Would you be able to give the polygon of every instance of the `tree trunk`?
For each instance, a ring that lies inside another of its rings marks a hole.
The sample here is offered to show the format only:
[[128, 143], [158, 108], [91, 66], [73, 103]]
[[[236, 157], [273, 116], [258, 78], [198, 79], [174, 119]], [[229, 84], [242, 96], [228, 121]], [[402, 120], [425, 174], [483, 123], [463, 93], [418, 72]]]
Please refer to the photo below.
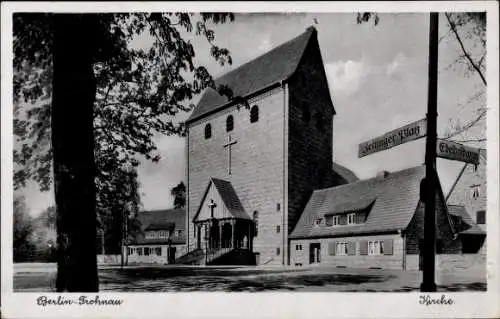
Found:
[[93, 125], [93, 110], [96, 88], [92, 65], [94, 52], [93, 47], [97, 19], [96, 15], [56, 14], [54, 20], [53, 75], [52, 122], [52, 145], [54, 169], [55, 197], [57, 212], [57, 261], [58, 267], [56, 287], [57, 291], [82, 292], [98, 292], [96, 223], [95, 174]]

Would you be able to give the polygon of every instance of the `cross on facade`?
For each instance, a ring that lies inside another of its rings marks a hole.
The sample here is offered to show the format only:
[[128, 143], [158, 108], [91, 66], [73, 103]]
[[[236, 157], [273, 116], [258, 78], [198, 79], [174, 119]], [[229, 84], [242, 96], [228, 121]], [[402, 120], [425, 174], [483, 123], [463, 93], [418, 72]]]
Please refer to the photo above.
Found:
[[237, 143], [237, 141], [233, 141], [231, 140], [231, 136], [229, 135], [227, 139], [227, 142], [224, 144], [223, 145], [224, 148], [227, 148], [228, 164], [228, 174], [231, 175], [231, 147], [232, 145]]
[[211, 218], [214, 218], [214, 210], [217, 205], [216, 204], [213, 200], [214, 199], [211, 199], [209, 204], [208, 205], [209, 209], [210, 207], [211, 214]]

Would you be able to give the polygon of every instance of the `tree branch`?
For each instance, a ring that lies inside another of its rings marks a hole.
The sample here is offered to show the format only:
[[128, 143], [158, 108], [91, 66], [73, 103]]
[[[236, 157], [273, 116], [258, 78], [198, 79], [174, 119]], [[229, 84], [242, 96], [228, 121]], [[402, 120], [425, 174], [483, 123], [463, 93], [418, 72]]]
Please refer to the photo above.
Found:
[[475, 125], [486, 115], [486, 110], [483, 110], [478, 116], [478, 117], [460, 128], [456, 131], [450, 134], [446, 137], [443, 139], [449, 139], [462, 133], [473, 127]]
[[482, 72], [479, 67], [473, 60], [470, 55], [466, 50], [463, 43], [461, 38], [457, 31], [455, 23], [453, 22], [449, 13], [445, 13], [445, 15], [447, 19], [451, 29], [453, 32], [459, 44], [462, 51], [467, 59], [471, 65], [481, 78], [481, 79], [486, 87], [487, 86], [487, 82]]
[[478, 138], [476, 139], [469, 139], [456, 140], [454, 139], [449, 141], [451, 141], [460, 143], [475, 142], [483, 142], [487, 140], [486, 138]]

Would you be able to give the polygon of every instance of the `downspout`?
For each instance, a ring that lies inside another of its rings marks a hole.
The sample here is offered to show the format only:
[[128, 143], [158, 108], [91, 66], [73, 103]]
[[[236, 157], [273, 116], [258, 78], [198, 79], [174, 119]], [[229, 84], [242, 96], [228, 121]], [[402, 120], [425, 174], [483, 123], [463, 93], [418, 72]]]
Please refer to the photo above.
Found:
[[284, 215], [288, 213], [288, 203], [286, 202], [287, 184], [287, 179], [286, 168], [287, 156], [286, 149], [288, 139], [286, 134], [287, 128], [287, 118], [286, 89], [286, 85], [284, 81], [280, 81], [279, 83], [283, 93], [283, 147], [283, 193], [282, 216], [282, 265], [285, 266], [287, 257], [285, 256], [287, 253], [287, 246], [285, 233], [289, 232], [286, 226], [286, 215]]

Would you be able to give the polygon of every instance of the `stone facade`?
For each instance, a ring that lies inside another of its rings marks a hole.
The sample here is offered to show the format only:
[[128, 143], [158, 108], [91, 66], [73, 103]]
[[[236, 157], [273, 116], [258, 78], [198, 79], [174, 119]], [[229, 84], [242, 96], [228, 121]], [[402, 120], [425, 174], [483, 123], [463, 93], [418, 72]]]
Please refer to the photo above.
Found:
[[[204, 192], [211, 176], [231, 182], [247, 214], [252, 218], [254, 213], [258, 211], [258, 236], [252, 240], [254, 251], [260, 253], [260, 261], [275, 264], [283, 264], [282, 254], [285, 244], [282, 232], [286, 208], [284, 206], [284, 125], [286, 86], [265, 93], [248, 101], [251, 106], [255, 105], [259, 106], [259, 121], [250, 124], [250, 111], [241, 105], [233, 106], [189, 124], [188, 129], [188, 214], [186, 219], [188, 224], [188, 250], [194, 250], [196, 242], [193, 220], [194, 215], [198, 209]], [[231, 150], [231, 175], [228, 171], [228, 159], [227, 150], [223, 147], [229, 135], [235, 143]], [[234, 130], [226, 133], [226, 119], [230, 114], [234, 118]], [[212, 130], [212, 137], [208, 139], [204, 138], [205, 126], [210, 123]], [[276, 230], [276, 226], [280, 226], [280, 234]], [[279, 247], [280, 254], [276, 253]]]
[[[450, 191], [447, 201], [448, 204], [456, 204], [465, 206], [466, 210], [473, 220], [482, 230], [486, 231], [486, 224], [478, 223], [477, 215], [479, 211], [486, 211], [487, 207], [487, 175], [486, 154], [485, 150], [481, 150], [480, 161], [479, 165], [477, 166], [470, 164], [465, 165], [463, 173], [459, 175], [455, 185]], [[479, 192], [478, 196], [474, 196], [474, 187], [477, 187]], [[486, 223], [488, 218], [485, 215]]]
[[320, 52], [317, 40], [313, 38], [306, 49], [305, 54], [308, 58], [299, 65], [297, 72], [291, 79], [289, 85], [290, 90], [289, 103], [288, 138], [288, 206], [289, 213], [288, 232], [292, 231], [313, 190], [334, 186], [332, 179], [332, 168], [333, 144], [332, 140], [334, 111]]
[[[248, 106], [258, 105], [260, 118], [255, 123], [250, 123], [250, 110], [240, 104], [227, 107], [188, 123], [187, 151], [188, 159], [188, 214], [187, 218], [188, 240], [188, 247], [190, 251], [196, 248], [196, 241], [193, 220], [194, 215], [198, 209], [206, 186], [211, 177], [219, 178], [231, 182], [247, 214], [252, 218], [256, 212], [258, 216], [257, 236], [253, 238], [252, 247], [254, 252], [258, 253], [258, 261], [262, 264], [276, 265], [289, 263], [288, 235], [295, 225], [313, 189], [332, 186], [332, 130], [334, 111], [327, 83], [316, 34], [314, 34], [308, 42], [294, 75], [280, 86], [248, 99]], [[236, 143], [231, 146], [231, 171], [228, 170], [228, 150], [222, 146], [228, 141], [229, 135]], [[226, 132], [226, 120], [229, 115], [233, 116], [234, 130]], [[211, 138], [205, 139], [205, 126], [211, 124], [212, 134]], [[304, 120], [304, 108], [311, 118]]]

